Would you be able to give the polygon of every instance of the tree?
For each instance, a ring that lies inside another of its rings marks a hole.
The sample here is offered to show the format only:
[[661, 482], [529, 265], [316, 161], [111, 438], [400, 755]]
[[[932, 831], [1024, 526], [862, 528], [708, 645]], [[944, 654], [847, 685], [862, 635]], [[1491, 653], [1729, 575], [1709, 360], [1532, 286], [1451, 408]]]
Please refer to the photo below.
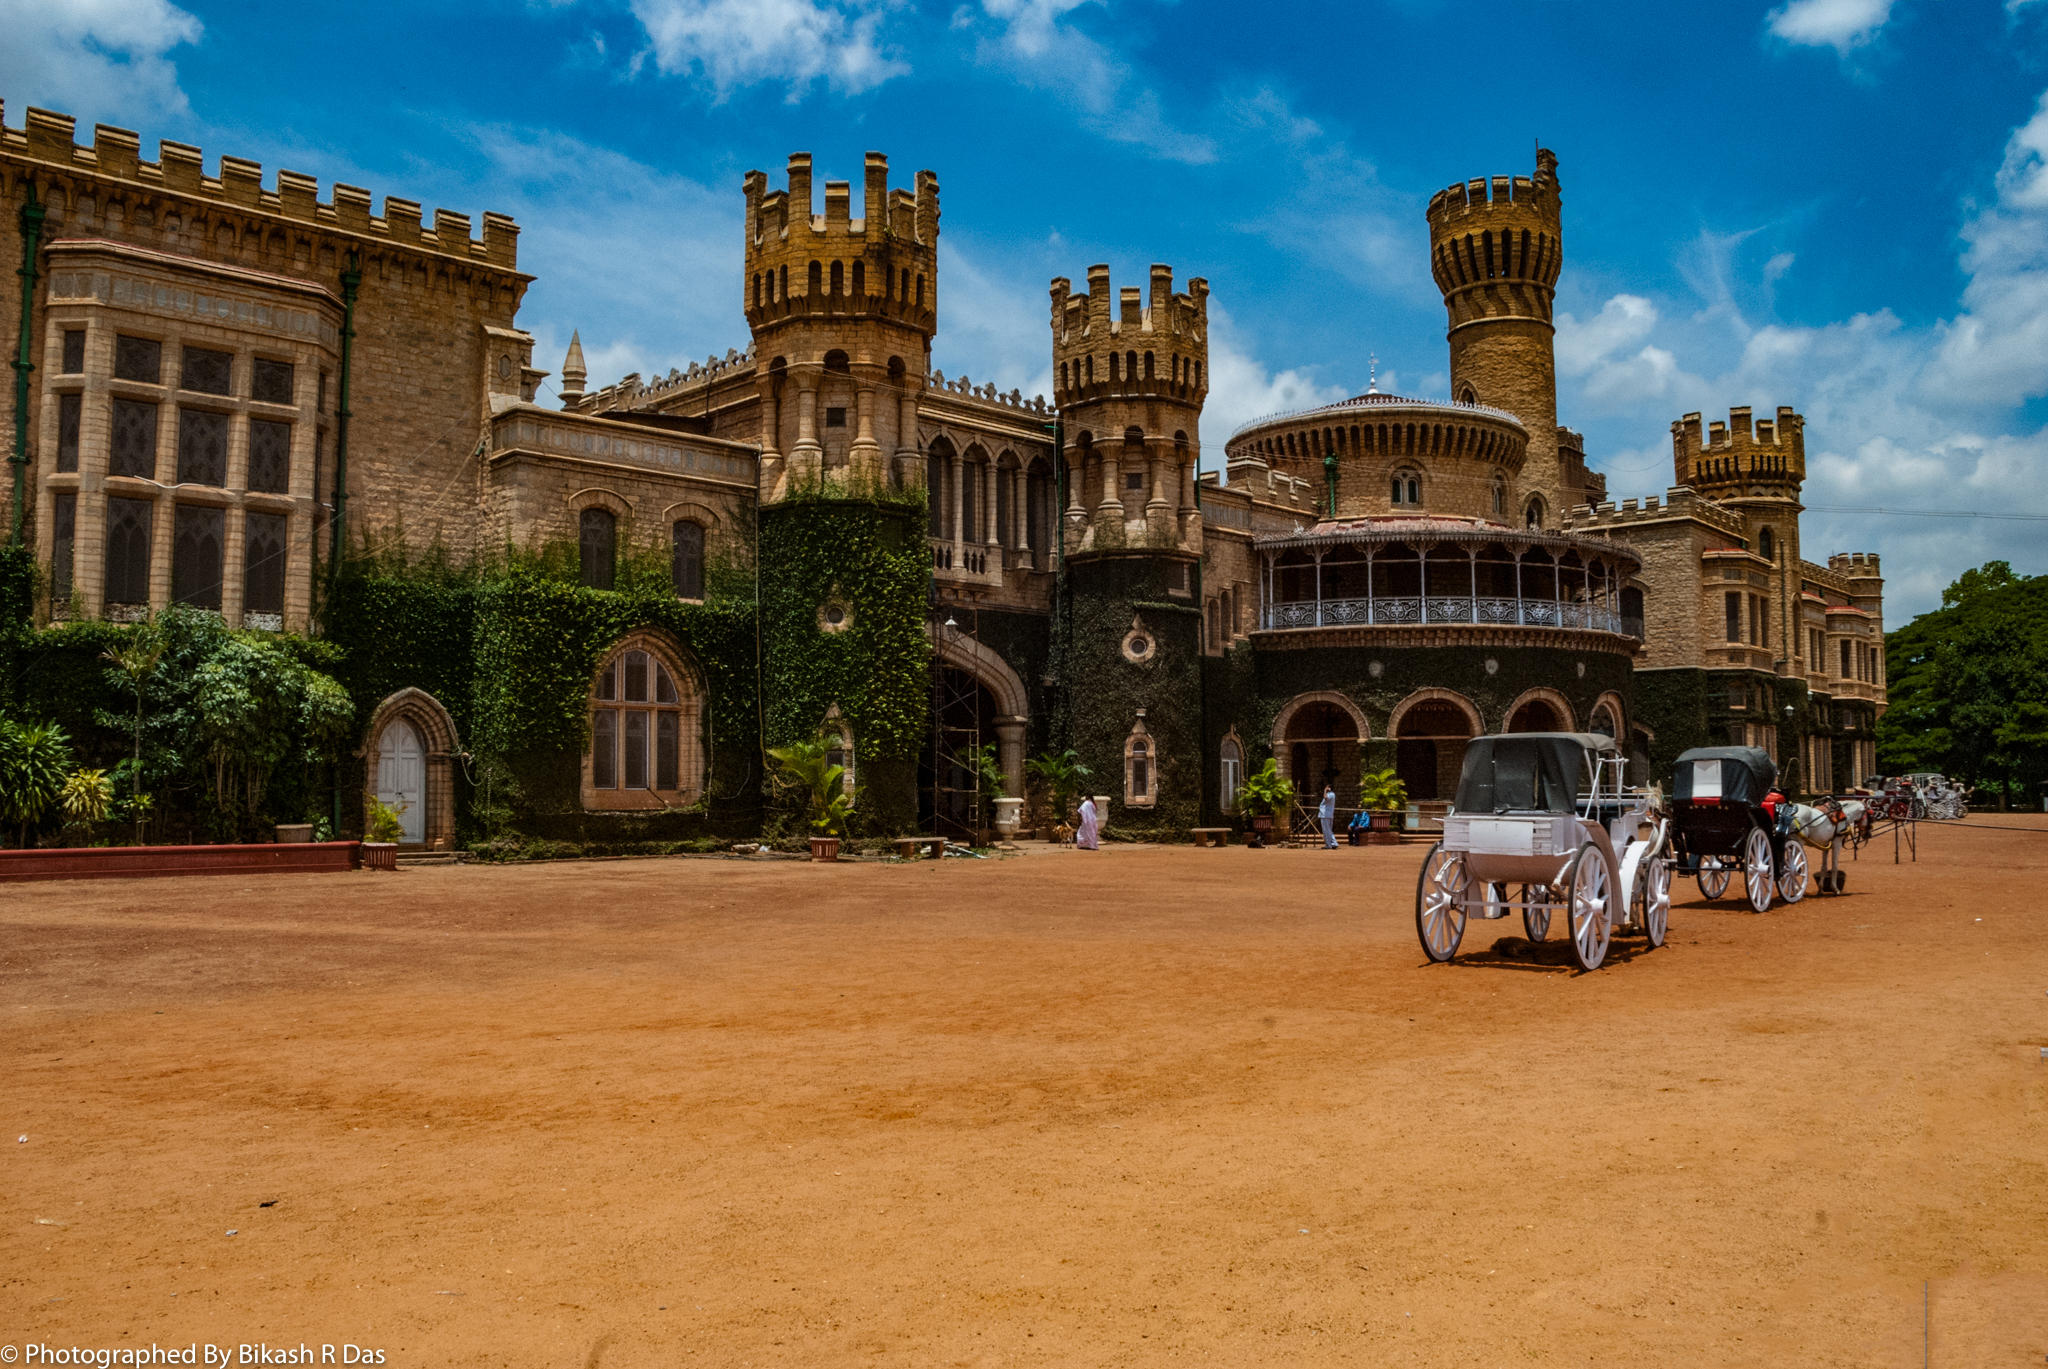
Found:
[[138, 627], [126, 646], [105, 652], [103, 657], [126, 677], [135, 693], [136, 707], [134, 730], [133, 805], [137, 814], [137, 842], [141, 840], [141, 811], [143, 700], [144, 684], [155, 672], [167, 646], [164, 636], [148, 621]]
[[0, 717], [0, 817], [19, 826], [22, 846], [28, 846], [30, 828], [61, 802], [73, 756], [68, 736], [55, 724], [22, 724]]
[[1049, 791], [1056, 825], [1064, 825], [1083, 784], [1092, 774], [1091, 769], [1080, 763], [1076, 751], [1070, 749], [1062, 753], [1045, 753], [1026, 762], [1025, 769], [1028, 775], [1045, 783]]

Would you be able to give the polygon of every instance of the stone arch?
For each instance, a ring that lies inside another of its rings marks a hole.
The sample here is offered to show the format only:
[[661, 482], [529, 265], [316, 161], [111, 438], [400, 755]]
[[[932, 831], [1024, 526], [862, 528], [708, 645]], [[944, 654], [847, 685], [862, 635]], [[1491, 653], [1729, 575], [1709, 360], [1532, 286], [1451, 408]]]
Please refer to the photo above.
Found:
[[[1306, 789], [1326, 781], [1335, 786], [1342, 806], [1355, 804], [1361, 750], [1371, 739], [1370, 723], [1363, 712], [1348, 696], [1336, 691], [1314, 691], [1293, 696], [1276, 715], [1271, 744], [1279, 772], [1296, 785], [1298, 795], [1305, 804], [1316, 799]], [[1352, 738], [1294, 736], [1295, 726], [1311, 710], [1319, 707], [1347, 720], [1355, 731]]]
[[[1370, 723], [1363, 711], [1344, 694], [1336, 691], [1312, 691], [1296, 695], [1287, 701], [1276, 716], [1270, 738], [1276, 755], [1283, 751], [1290, 725], [1299, 711], [1311, 703], [1326, 703], [1334, 705], [1348, 714], [1356, 724], [1358, 742], [1362, 745], [1371, 740]], [[1286, 763], [1284, 757], [1281, 763], [1284, 771]]]
[[1609, 734], [1619, 741], [1627, 741], [1630, 721], [1623, 700], [1618, 692], [1610, 690], [1600, 694], [1587, 714], [1587, 727], [1588, 731], [1597, 730], [1593, 726], [1594, 720], [1603, 709], [1610, 715], [1615, 728]]
[[1030, 716], [1029, 690], [1014, 668], [999, 654], [958, 629], [940, 626], [934, 630], [934, 652], [936, 660], [970, 674], [989, 691], [995, 701], [999, 764], [1003, 772], [1006, 791], [1013, 795], [1024, 795], [1024, 739]]
[[363, 817], [367, 831], [370, 800], [377, 795], [377, 759], [384, 733], [393, 723], [402, 722], [411, 727], [421, 743], [424, 766], [422, 791], [423, 825], [421, 845], [430, 850], [452, 850], [455, 837], [453, 767], [460, 755], [459, 735], [449, 712], [432, 693], [410, 686], [385, 697], [372, 712], [355, 755], [366, 760], [368, 771], [364, 788]]
[[1485, 729], [1478, 708], [1464, 695], [1448, 689], [1436, 687], [1426, 687], [1415, 691], [1400, 701], [1390, 713], [1387, 730], [1390, 737], [1400, 737], [1402, 720], [1416, 705], [1434, 701], [1448, 704], [1462, 712], [1467, 718], [1471, 737], [1485, 735]]
[[714, 508], [699, 502], [686, 501], [669, 505], [663, 510], [662, 519], [665, 524], [681, 520], [698, 522], [708, 529], [720, 526], [723, 520]]
[[[581, 799], [586, 811], [657, 810], [688, 806], [700, 797], [708, 780], [709, 758], [704, 727], [710, 701], [705, 675], [696, 658], [665, 630], [643, 625], [620, 636], [600, 655], [587, 685], [586, 707], [591, 726], [581, 760]], [[609, 740], [614, 766], [619, 759], [618, 747], [635, 733], [630, 729], [599, 729], [599, 711], [630, 711], [675, 713], [675, 785], [661, 784], [659, 749], [667, 734], [655, 723], [637, 740], [654, 742], [658, 752], [649, 760], [647, 781], [636, 785], [616, 767], [609, 783], [600, 783], [598, 748]], [[645, 680], [643, 697], [635, 699], [618, 671], [628, 652], [644, 653], [653, 665], [665, 667], [677, 694], [674, 700], [661, 699], [655, 680]]]
[[587, 487], [571, 493], [565, 501], [570, 515], [580, 514], [585, 508], [598, 507], [607, 509], [620, 519], [631, 518], [632, 508], [630, 501], [611, 490], [599, 487]]
[[1558, 690], [1545, 686], [1538, 686], [1525, 690], [1504, 712], [1501, 725], [1504, 731], [1512, 728], [1517, 715], [1530, 702], [1541, 702], [1548, 705], [1557, 715], [1562, 724], [1559, 730], [1569, 732], [1579, 730], [1575, 720], [1575, 712], [1566, 696]]

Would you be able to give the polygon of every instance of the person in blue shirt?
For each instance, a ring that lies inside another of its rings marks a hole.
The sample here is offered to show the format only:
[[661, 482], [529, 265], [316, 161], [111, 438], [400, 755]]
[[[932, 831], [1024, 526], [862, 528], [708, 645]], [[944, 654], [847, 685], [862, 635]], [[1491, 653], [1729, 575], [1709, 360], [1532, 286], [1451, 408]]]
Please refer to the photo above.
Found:
[[1333, 787], [1327, 784], [1319, 809], [1320, 824], [1324, 839], [1324, 849], [1337, 849], [1338, 844], [1333, 829], [1336, 801]]
[[1349, 844], [1355, 847], [1364, 845], [1364, 836], [1370, 827], [1370, 814], [1362, 808], [1355, 812], [1348, 826]]

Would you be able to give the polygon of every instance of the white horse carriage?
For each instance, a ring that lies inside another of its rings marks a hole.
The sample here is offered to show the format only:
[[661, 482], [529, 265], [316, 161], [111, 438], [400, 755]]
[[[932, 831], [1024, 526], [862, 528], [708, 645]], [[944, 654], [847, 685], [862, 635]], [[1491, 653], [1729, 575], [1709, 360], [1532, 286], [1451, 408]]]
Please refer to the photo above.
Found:
[[1669, 824], [1655, 790], [1624, 788], [1624, 760], [1614, 739], [1595, 733], [1531, 733], [1481, 737], [1468, 744], [1454, 807], [1444, 821], [1444, 835], [1423, 863], [1417, 894], [1417, 930], [1425, 954], [1436, 963], [1455, 956], [1469, 918], [1498, 919], [1519, 911], [1530, 941], [1544, 941], [1554, 913], [1565, 915], [1573, 956], [1585, 970], [1601, 966], [1616, 931], [1640, 932], [1653, 948], [1665, 943], [1670, 897]]

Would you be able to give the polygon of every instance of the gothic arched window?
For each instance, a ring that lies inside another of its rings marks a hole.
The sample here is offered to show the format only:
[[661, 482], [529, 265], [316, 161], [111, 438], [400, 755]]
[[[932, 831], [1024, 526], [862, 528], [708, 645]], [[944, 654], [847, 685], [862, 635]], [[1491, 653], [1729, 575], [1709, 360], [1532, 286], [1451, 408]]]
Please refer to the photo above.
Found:
[[579, 522], [580, 583], [585, 587], [606, 590], [614, 589], [615, 573], [616, 517], [610, 510], [600, 507], [589, 507], [581, 511]]
[[602, 662], [593, 683], [590, 707], [590, 748], [584, 782], [585, 806], [599, 808], [682, 807], [697, 800], [701, 789], [704, 754], [700, 735], [701, 693], [695, 677], [656, 635], [643, 632], [626, 637]]
[[702, 524], [689, 520], [677, 520], [672, 525], [672, 581], [675, 594], [680, 598], [701, 600], [704, 596], [704, 528]]

